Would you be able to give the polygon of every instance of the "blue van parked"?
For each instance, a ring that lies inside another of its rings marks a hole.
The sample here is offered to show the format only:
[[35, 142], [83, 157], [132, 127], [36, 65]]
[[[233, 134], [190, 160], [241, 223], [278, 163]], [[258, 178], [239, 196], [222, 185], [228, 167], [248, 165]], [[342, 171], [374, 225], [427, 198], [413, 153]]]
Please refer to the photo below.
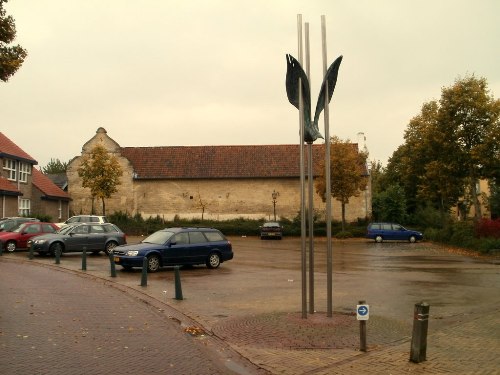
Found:
[[423, 234], [420, 232], [404, 228], [402, 225], [394, 223], [372, 223], [368, 225], [366, 237], [374, 240], [379, 243], [388, 240], [393, 240], [408, 241], [412, 243], [423, 239]]

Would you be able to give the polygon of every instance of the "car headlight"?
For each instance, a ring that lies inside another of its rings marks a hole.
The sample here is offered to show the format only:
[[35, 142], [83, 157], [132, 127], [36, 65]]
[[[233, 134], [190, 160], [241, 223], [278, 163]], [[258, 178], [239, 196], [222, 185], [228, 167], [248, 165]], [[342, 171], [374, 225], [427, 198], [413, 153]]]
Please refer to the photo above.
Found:
[[138, 251], [134, 251], [130, 250], [131, 251], [127, 251], [126, 255], [129, 256], [137, 256], [139, 252]]
[[39, 245], [44, 243], [47, 241], [43, 239], [39, 239], [32, 242], [36, 243], [34, 244], [39, 244]]

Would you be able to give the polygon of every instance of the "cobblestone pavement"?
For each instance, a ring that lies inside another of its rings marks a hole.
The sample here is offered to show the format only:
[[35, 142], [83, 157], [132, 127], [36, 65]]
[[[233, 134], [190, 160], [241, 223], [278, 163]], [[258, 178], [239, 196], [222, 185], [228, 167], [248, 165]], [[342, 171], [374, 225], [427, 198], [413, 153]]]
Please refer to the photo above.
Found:
[[[291, 311], [286, 288], [293, 287], [295, 274], [281, 285], [275, 281], [287, 276], [290, 272], [273, 269], [271, 278], [265, 273], [256, 274], [249, 261], [245, 267], [238, 268], [236, 263], [223, 264], [219, 270], [196, 269], [183, 271], [184, 301], [172, 299], [172, 269], [149, 275], [147, 288], [139, 286], [140, 270], [129, 272], [119, 271], [117, 278], [110, 278], [105, 257], [89, 257], [89, 268], [80, 279], [80, 286], [67, 285], [68, 292], [75, 290], [78, 298], [88, 295], [96, 282], [107, 287], [91, 291], [94, 296], [109, 295], [109, 304], [119, 308], [111, 311], [122, 318], [112, 324], [121, 335], [113, 339], [107, 336], [101, 345], [88, 348], [97, 361], [105, 363], [101, 352], [106, 348], [106, 361], [110, 361], [113, 368], [128, 371], [129, 365], [123, 366], [114, 355], [142, 352], [160, 354], [161, 360], [154, 355], [150, 371], [162, 368], [162, 372], [135, 372], [139, 374], [158, 373], [223, 373], [229, 371], [244, 374], [500, 374], [500, 304], [497, 295], [492, 295], [489, 304], [487, 296], [497, 289], [499, 284], [489, 285], [500, 278], [497, 260], [486, 266], [468, 260], [462, 275], [465, 288], [472, 285], [472, 291], [478, 295], [476, 306], [473, 297], [465, 293], [470, 309], [451, 308], [441, 301], [442, 306], [432, 305], [427, 344], [427, 360], [420, 363], [409, 362], [412, 327], [412, 321], [389, 313], [371, 315], [367, 324], [368, 352], [359, 352], [359, 324], [352, 310], [345, 309], [342, 294], [336, 295], [337, 307], [330, 319], [320, 310], [303, 319], [299, 311]], [[176, 351], [161, 352], [161, 337], [149, 336], [157, 330], [128, 318], [134, 314], [125, 310], [139, 304], [145, 308], [148, 314], [162, 316], [161, 324], [171, 328], [190, 344], [194, 340], [194, 354], [204, 363], [203, 354], [212, 355], [202, 370], [171, 368], [172, 364], [180, 366], [187, 358]], [[11, 294], [16, 288], [4, 274], [2, 265], [8, 264], [8, 268], [25, 267], [27, 262], [37, 263], [49, 279], [60, 272], [48, 272], [55, 268], [71, 273], [80, 274], [78, 257], [66, 256], [61, 265], [54, 265], [51, 258], [37, 258], [30, 260], [18, 254], [6, 254], [0, 261], [1, 294]], [[72, 344], [73, 352], [93, 334], [91, 327], [101, 327], [99, 319], [87, 320], [83, 323], [71, 317], [70, 325], [61, 327], [76, 341]], [[9, 300], [20, 314], [28, 315], [28, 322], [40, 312], [20, 297]], [[24, 356], [55, 356], [48, 353], [37, 353], [36, 347], [50, 338], [43, 336], [24, 346]], [[445, 272], [444, 262], [455, 263], [456, 258], [442, 259], [442, 252], [434, 249], [432, 253], [440, 267], [434, 271], [439, 275]], [[140, 343], [133, 350], [123, 348], [124, 337], [144, 333]], [[14, 337], [9, 333], [10, 340], [27, 343], [30, 338], [22, 331]], [[81, 362], [81, 358], [63, 351], [62, 358]], [[187, 336], [178, 325], [204, 335]], [[90, 306], [82, 316], [91, 316], [95, 309], [89, 300]], [[2, 326], [2, 348], [5, 341], [8, 324]], [[70, 317], [76, 311], [68, 304], [66, 316]], [[39, 287], [34, 285], [29, 295], [38, 293]], [[260, 285], [250, 285], [256, 277], [260, 278]], [[273, 285], [269, 290], [262, 290], [261, 284]], [[445, 287], [440, 278], [436, 278], [436, 285]], [[52, 293], [59, 297], [58, 288], [51, 288]], [[449, 299], [455, 304], [460, 293]], [[1, 295], [3, 307], [8, 297]], [[125, 303], [114, 298], [127, 298]], [[2, 307], [2, 323], [6, 317]], [[58, 374], [50, 371], [34, 373]], [[483, 284], [474, 284], [477, 277]], [[4, 373], [2, 359], [0, 373]], [[126, 293], [116, 293], [115, 288]], [[127, 364], [134, 361], [129, 357]], [[416, 293], [412, 298], [420, 298]], [[8, 353], [9, 358], [16, 354]]]
[[71, 271], [63, 272], [34, 264], [6, 262], [0, 259], [0, 374], [17, 374], [22, 375], [41, 374], [60, 375], [117, 374], [223, 374], [246, 373], [246, 367], [256, 373], [251, 364], [245, 363], [215, 338], [206, 338], [194, 323], [182, 316], [182, 323], [192, 323], [192, 326], [181, 326], [177, 312], [170, 316], [167, 306], [150, 304], [148, 298], [137, 299], [133, 293], [118, 293], [115, 288], [105, 287], [103, 280], [85, 275], [77, 275]]

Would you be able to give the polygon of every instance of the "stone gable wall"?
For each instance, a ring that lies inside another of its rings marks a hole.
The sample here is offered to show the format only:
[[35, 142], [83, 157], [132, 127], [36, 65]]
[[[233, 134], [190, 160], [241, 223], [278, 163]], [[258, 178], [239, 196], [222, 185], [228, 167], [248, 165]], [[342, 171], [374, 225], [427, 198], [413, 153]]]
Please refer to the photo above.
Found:
[[[83, 146], [82, 155], [89, 152], [97, 144], [102, 144], [111, 153], [116, 156], [123, 171], [121, 183], [113, 197], [106, 200], [106, 215], [117, 211], [126, 212], [132, 215], [140, 214], [144, 218], [160, 216], [170, 221], [175, 215], [184, 218], [202, 218], [202, 206], [206, 207], [203, 214], [204, 219], [223, 220], [237, 218], [274, 219], [272, 192], [276, 190], [279, 194], [276, 201], [276, 216], [291, 219], [297, 216], [300, 210], [300, 183], [298, 178], [242, 179], [187, 179], [179, 180], [157, 179], [134, 179], [134, 173], [131, 162], [120, 154], [120, 148], [115, 141], [108, 137], [104, 129], [100, 128], [94, 137]], [[68, 167], [68, 192], [72, 200], [70, 207], [71, 214], [88, 214], [92, 212], [92, 201], [89, 190], [81, 187], [81, 181], [77, 172], [82, 160], [81, 156], [72, 160]], [[371, 198], [368, 194], [369, 189], [356, 198], [352, 198], [346, 209], [346, 217], [348, 222], [371, 215]], [[325, 205], [315, 192], [314, 201], [315, 212], [324, 217]], [[341, 220], [341, 209], [339, 201], [332, 199], [332, 214], [334, 220]], [[94, 202], [94, 214], [102, 214], [102, 202]]]

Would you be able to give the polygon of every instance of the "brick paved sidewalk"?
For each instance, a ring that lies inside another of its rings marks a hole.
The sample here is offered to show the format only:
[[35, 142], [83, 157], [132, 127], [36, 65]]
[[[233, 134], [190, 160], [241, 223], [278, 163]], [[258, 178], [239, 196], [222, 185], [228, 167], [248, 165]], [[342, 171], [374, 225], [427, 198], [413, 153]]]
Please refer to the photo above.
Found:
[[[427, 361], [417, 364], [409, 362], [411, 333], [411, 324], [371, 315], [368, 324], [368, 353], [358, 352], [358, 323], [354, 315], [335, 313], [333, 318], [326, 318], [324, 313], [319, 312], [302, 320], [297, 312], [256, 314], [223, 319], [207, 328], [203, 326], [201, 316], [187, 316], [177, 309], [183, 309], [180, 304], [166, 305], [158, 299], [162, 289], [154, 284], [142, 288], [124, 284], [120, 278], [115, 279], [88, 272], [85, 277], [98, 278], [105, 284], [119, 289], [153, 306], [164, 306], [172, 320], [181, 321], [207, 331], [206, 339], [222, 340], [236, 352], [253, 363], [257, 368], [250, 367], [239, 372], [244, 374], [261, 373], [284, 374], [401, 374], [405, 373], [424, 374], [500, 374], [500, 308], [493, 305], [491, 310], [465, 316], [455, 316], [452, 324], [435, 331], [430, 320], [427, 353]], [[80, 273], [74, 269], [66, 272]], [[219, 351], [227, 350], [220, 346]]]
[[[500, 309], [478, 317], [466, 319], [433, 333], [431, 323], [427, 343], [427, 361], [416, 364], [409, 361], [411, 337], [404, 337], [398, 341], [390, 342], [385, 326], [368, 323], [368, 352], [364, 353], [358, 351], [352, 341], [344, 340], [337, 335], [328, 342], [323, 341], [325, 346], [335, 346], [340, 343], [336, 348], [321, 348], [315, 347], [319, 342], [310, 341], [310, 331], [298, 329], [292, 332], [288, 323], [289, 316], [284, 315], [272, 317], [267, 315], [245, 319], [239, 319], [213, 327], [214, 332], [223, 337], [239, 352], [273, 374], [361, 374], [365, 373], [374, 374], [500, 374]], [[324, 337], [333, 332], [326, 323], [322, 328]], [[357, 333], [352, 323], [349, 329], [351, 338]], [[312, 326], [309, 322], [305, 326]]]
[[3, 257], [0, 261], [0, 374], [38, 375], [141, 374], [214, 374], [257, 373], [252, 365], [241, 362], [239, 356], [231, 355], [231, 350], [212, 337], [197, 335], [202, 332], [195, 323], [183, 316], [181, 321], [175, 314], [169, 314], [170, 308], [165, 305], [152, 303], [145, 294], [137, 298], [136, 293], [129, 288], [125, 294], [119, 292], [103, 279], [61, 268], [49, 267], [35, 263], [7, 261]]

